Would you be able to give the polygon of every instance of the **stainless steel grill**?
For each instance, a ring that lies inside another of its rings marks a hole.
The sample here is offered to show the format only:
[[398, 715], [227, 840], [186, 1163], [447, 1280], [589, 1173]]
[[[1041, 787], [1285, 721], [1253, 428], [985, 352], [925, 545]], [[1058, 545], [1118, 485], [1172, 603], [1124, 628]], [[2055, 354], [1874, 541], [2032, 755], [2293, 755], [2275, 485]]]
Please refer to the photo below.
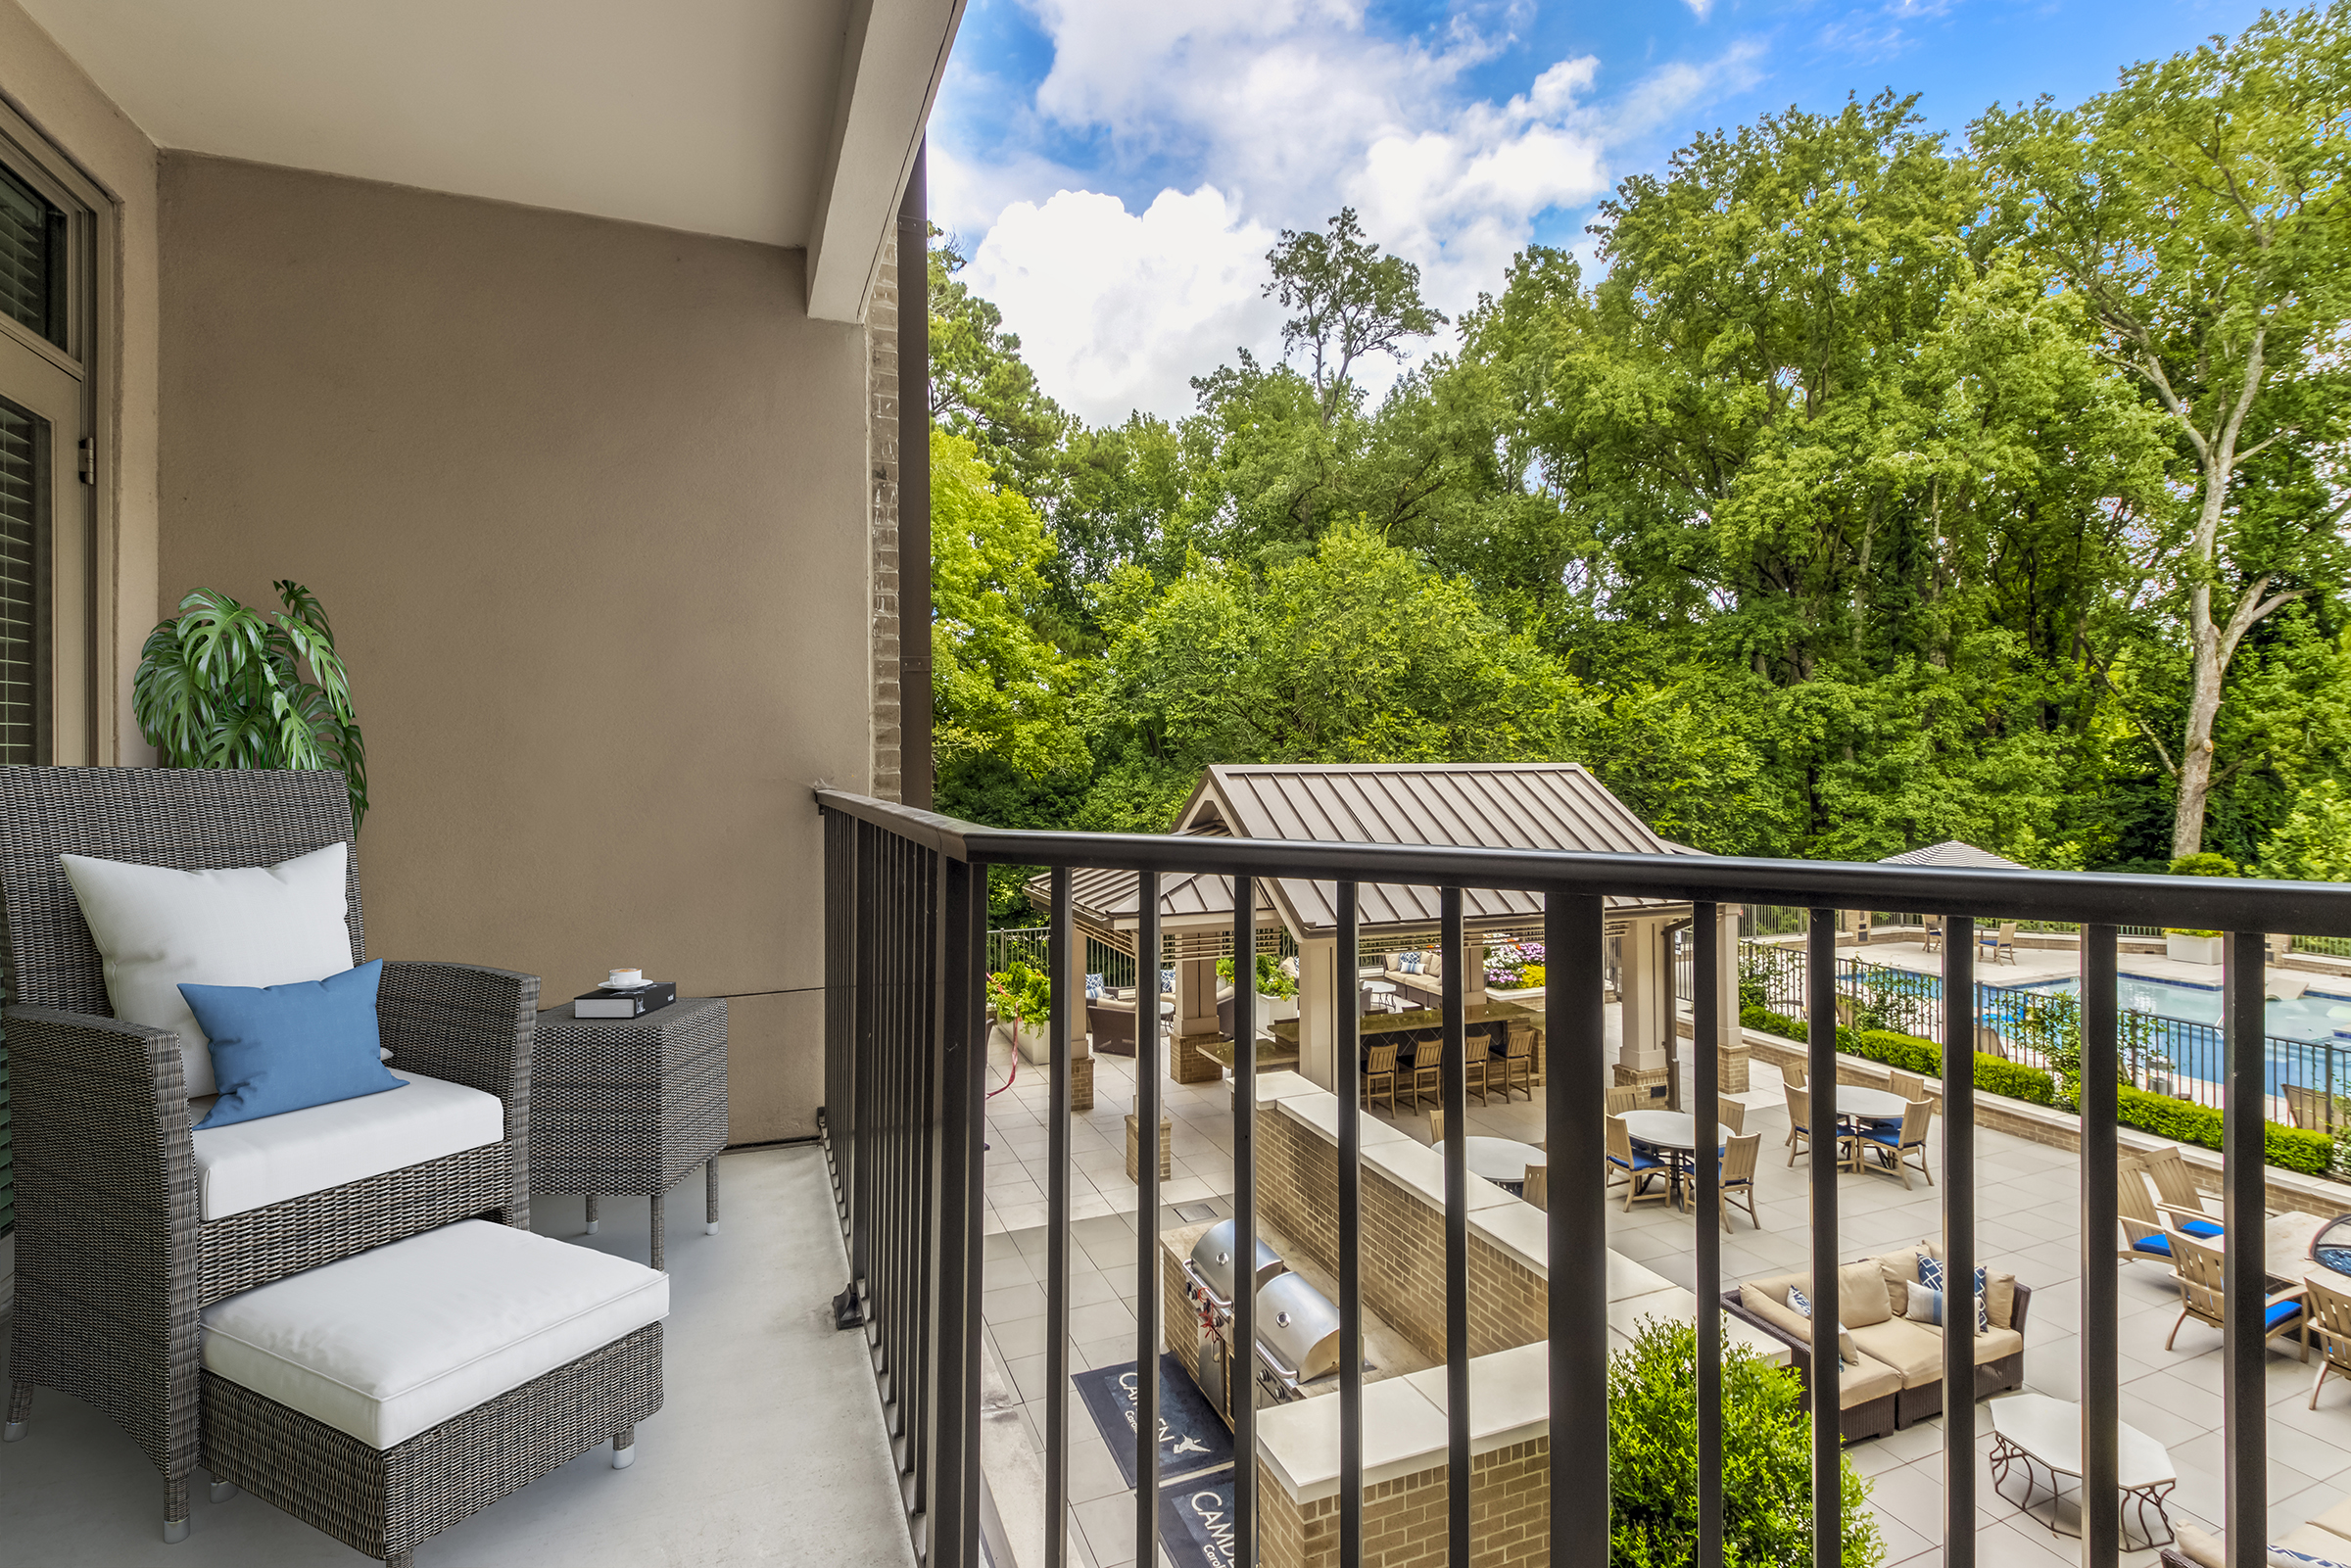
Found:
[[[1194, 1284], [1207, 1291], [1220, 1311], [1227, 1316], [1234, 1298], [1234, 1265], [1235, 1224], [1228, 1218], [1205, 1231], [1192, 1246], [1187, 1271]], [[1261, 1290], [1270, 1282], [1286, 1271], [1287, 1265], [1261, 1237], [1255, 1242], [1256, 1263], [1254, 1285]]]
[[1339, 1363], [1340, 1317], [1336, 1306], [1297, 1273], [1284, 1273], [1266, 1286], [1258, 1297], [1259, 1346], [1278, 1378], [1294, 1393], [1297, 1386], [1335, 1371]]

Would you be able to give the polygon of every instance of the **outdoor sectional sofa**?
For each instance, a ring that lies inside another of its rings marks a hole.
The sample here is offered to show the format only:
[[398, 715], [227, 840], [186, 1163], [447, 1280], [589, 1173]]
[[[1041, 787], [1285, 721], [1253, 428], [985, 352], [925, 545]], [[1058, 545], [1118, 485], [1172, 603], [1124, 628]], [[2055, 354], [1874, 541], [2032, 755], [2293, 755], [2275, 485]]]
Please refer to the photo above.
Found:
[[[1838, 1317], [1852, 1347], [1841, 1377], [1841, 1432], [1847, 1441], [1882, 1436], [1943, 1412], [1943, 1329], [1903, 1317], [1895, 1306], [1906, 1293], [1904, 1283], [1917, 1280], [1919, 1257], [1941, 1258], [1940, 1246], [1924, 1242], [1917, 1247], [1843, 1264], [1839, 1270]], [[2023, 1386], [2023, 1352], [2031, 1290], [2008, 1274], [1988, 1270], [1986, 1292], [1990, 1329], [1975, 1338], [1975, 1400]], [[1810, 1323], [1788, 1307], [1789, 1287], [1810, 1288], [1808, 1271], [1751, 1280], [1721, 1294], [1723, 1309], [1789, 1345], [1792, 1365], [1809, 1388], [1811, 1360]]]

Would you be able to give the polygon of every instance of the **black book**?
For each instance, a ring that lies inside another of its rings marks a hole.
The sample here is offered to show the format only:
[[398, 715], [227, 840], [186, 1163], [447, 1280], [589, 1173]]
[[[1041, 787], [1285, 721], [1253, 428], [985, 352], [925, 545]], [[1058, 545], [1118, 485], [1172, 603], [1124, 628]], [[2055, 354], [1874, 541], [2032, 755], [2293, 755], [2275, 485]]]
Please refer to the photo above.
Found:
[[677, 995], [675, 982], [648, 982], [641, 986], [622, 989], [601, 987], [574, 998], [574, 1017], [580, 1019], [629, 1019], [639, 1017], [674, 1003]]

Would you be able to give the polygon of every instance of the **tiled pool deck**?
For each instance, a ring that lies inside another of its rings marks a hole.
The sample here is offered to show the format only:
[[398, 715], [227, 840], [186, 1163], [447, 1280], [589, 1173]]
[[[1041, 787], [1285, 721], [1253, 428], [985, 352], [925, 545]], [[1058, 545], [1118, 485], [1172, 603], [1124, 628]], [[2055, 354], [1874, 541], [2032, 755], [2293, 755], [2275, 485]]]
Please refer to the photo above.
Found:
[[[1045, 1080], [1025, 1064], [1015, 1084], [989, 1102], [986, 1466], [1016, 1554], [1024, 1565], [1040, 1560], [1043, 1321]], [[1979, 1254], [2032, 1287], [2026, 1388], [2069, 1400], [2079, 1395], [2079, 1172], [2074, 1155], [1986, 1130], [1978, 1140]], [[2222, 1513], [2220, 1336], [2190, 1322], [2174, 1352], [2162, 1349], [2179, 1311], [2172, 1275], [2145, 1262], [2121, 1268], [2122, 1416], [2168, 1448], [2181, 1476], [2171, 1512], [2214, 1529]], [[1133, 1359], [1135, 1327], [1134, 1188], [1124, 1175], [1124, 1120], [1134, 1088], [1130, 1059], [1098, 1059], [1095, 1108], [1074, 1126], [1072, 1367], [1079, 1369]], [[2330, 1379], [2315, 1412], [2306, 1407], [2315, 1365], [2304, 1366], [2284, 1340], [2270, 1354], [2272, 1539], [2351, 1494], [2351, 1383]], [[1776, 1072], [1758, 1064], [1748, 1103], [1747, 1130], [1764, 1133], [1758, 1179], [1759, 1231], [1738, 1216], [1721, 1252], [1726, 1282], [1803, 1267], [1810, 1250], [1805, 1173], [1785, 1164], [1786, 1116]], [[1941, 1419], [1849, 1448], [1853, 1463], [1869, 1479], [1890, 1565], [1938, 1563], [1943, 1483]], [[1173, 1121], [1174, 1179], [1163, 1184], [1163, 1225], [1179, 1223], [1174, 1206], [1207, 1203], [1219, 1216], [1230, 1213], [1230, 1100], [1223, 1085], [1166, 1084], [1162, 1101]], [[1073, 1396], [1071, 1476], [1076, 1558], [1109, 1568], [1130, 1561], [1133, 1501], [1106, 1449]], [[1868, 1173], [1841, 1177], [1841, 1258], [1851, 1259], [1940, 1233], [1940, 1190]], [[1979, 1419], [1979, 1558], [1985, 1565], [2078, 1563], [2079, 1542], [2058, 1536], [1992, 1493], [1988, 1420]], [[1661, 1204], [1609, 1212], [1610, 1247], [1688, 1288], [1695, 1282], [1694, 1222]], [[1540, 1141], [1545, 1108], [1537, 1101], [1469, 1109], [1471, 1132]], [[1425, 1140], [1426, 1114], [1390, 1118]], [[2154, 1552], [2128, 1553], [2133, 1568], [2152, 1568]]]

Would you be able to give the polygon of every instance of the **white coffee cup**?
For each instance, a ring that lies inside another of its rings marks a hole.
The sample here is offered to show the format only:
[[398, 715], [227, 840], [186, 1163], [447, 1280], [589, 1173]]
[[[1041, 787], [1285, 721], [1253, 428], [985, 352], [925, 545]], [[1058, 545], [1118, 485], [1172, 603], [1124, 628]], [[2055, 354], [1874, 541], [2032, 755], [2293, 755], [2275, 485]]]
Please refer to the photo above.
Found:
[[605, 986], [610, 987], [629, 987], [642, 985], [645, 981], [642, 969], [623, 969], [615, 968], [608, 971]]

